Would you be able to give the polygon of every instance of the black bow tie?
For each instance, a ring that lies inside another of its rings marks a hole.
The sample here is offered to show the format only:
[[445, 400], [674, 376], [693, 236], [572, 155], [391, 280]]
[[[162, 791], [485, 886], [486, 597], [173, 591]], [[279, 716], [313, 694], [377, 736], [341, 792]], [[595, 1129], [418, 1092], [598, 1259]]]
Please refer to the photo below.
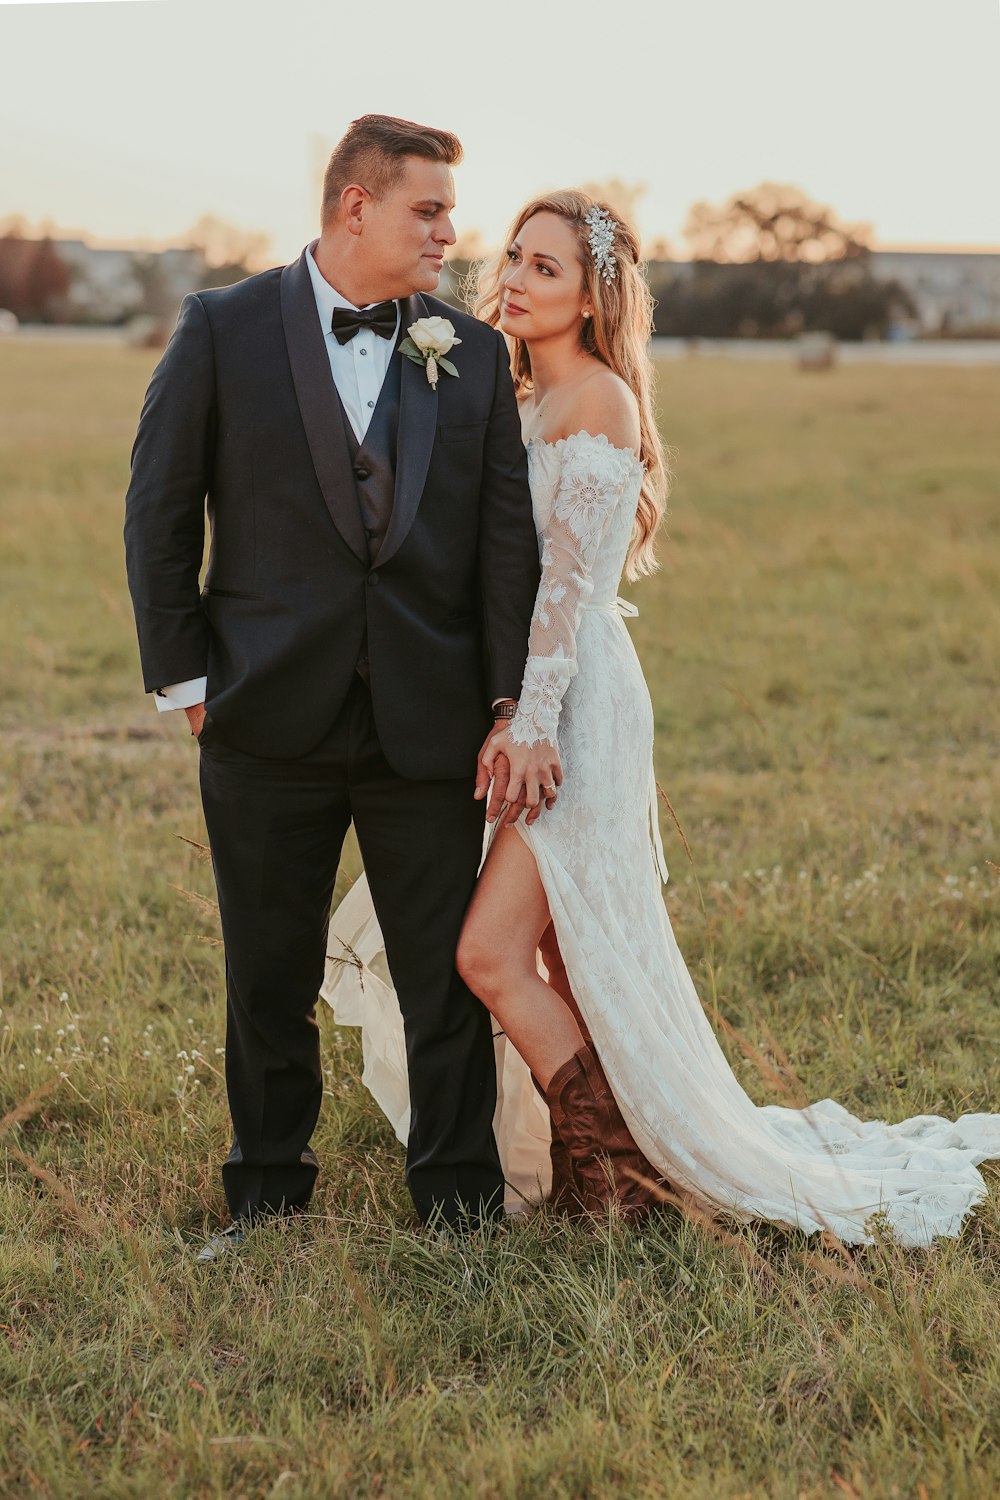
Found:
[[334, 309], [331, 330], [340, 344], [345, 344], [361, 331], [370, 330], [387, 340], [394, 336], [397, 325], [397, 307], [395, 301], [382, 302], [364, 310], [338, 307]]

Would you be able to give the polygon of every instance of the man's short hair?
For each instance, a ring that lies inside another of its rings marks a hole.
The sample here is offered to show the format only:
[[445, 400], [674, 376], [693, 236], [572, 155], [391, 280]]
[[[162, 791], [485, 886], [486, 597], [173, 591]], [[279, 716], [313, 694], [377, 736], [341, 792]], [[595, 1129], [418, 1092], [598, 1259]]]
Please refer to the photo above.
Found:
[[454, 134], [385, 115], [369, 114], [354, 120], [331, 154], [324, 176], [322, 208], [322, 221], [325, 226], [337, 213], [342, 192], [348, 185], [357, 184], [365, 188], [374, 199], [381, 198], [395, 187], [403, 176], [406, 157], [418, 157], [454, 166], [461, 162], [463, 155], [461, 143]]

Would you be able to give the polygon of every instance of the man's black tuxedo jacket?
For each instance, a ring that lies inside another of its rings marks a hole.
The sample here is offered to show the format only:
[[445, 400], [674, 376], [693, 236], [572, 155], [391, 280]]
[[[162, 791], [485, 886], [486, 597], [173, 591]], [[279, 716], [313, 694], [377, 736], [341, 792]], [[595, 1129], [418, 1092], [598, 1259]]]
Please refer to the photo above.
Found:
[[[207, 711], [227, 744], [261, 758], [295, 758], [310, 752], [331, 728], [352, 681], [365, 628], [375, 721], [384, 753], [396, 772], [409, 778], [440, 779], [472, 775], [494, 699], [519, 695], [540, 568], [523, 447], [505, 344], [496, 330], [431, 298], [414, 296], [401, 302], [402, 326], [435, 314], [449, 317], [462, 341], [450, 354], [460, 377], [441, 372], [435, 392], [422, 366], [402, 354], [396, 481], [391, 523], [374, 565], [370, 562], [342, 416], [304, 255], [298, 262], [225, 288], [190, 295], [148, 389], [134, 446], [125, 527], [127, 561], [146, 690], [207, 675]], [[204, 589], [199, 591], [206, 495], [212, 545]]]

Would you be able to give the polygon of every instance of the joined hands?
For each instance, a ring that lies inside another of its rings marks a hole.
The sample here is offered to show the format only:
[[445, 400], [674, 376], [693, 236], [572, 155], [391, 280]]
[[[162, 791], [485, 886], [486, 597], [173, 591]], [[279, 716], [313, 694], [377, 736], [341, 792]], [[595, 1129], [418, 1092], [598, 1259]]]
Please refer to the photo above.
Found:
[[478, 758], [475, 798], [482, 801], [493, 782], [485, 820], [491, 824], [500, 817], [502, 826], [513, 826], [524, 812], [527, 827], [537, 821], [543, 810], [551, 810], [556, 804], [558, 787], [562, 784], [563, 775], [557, 747], [546, 741], [528, 747], [517, 743], [512, 739], [507, 721], [498, 720], [485, 741]]

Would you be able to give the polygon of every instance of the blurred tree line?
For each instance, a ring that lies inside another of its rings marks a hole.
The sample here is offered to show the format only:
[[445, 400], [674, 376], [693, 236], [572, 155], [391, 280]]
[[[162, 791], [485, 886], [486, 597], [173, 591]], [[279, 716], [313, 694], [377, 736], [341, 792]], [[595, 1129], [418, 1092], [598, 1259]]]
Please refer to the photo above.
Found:
[[233, 284], [267, 265], [268, 236], [243, 229], [206, 214], [173, 245], [161, 250], [96, 249], [81, 239], [59, 238], [48, 231], [34, 236], [25, 220], [15, 214], [0, 222], [0, 309], [14, 313], [20, 322], [116, 324], [138, 317], [171, 324], [184, 297], [190, 291]]
[[[894, 325], [917, 314], [911, 295], [899, 282], [878, 277], [873, 268], [870, 226], [842, 223], [829, 207], [817, 203], [793, 185], [764, 182], [717, 205], [699, 202], [691, 208], [683, 234], [691, 259], [673, 260], [665, 240], [652, 243], [647, 271], [655, 303], [654, 332], [679, 337], [789, 337], [804, 331], [828, 331], [845, 340], [885, 336]], [[206, 214], [166, 252], [85, 251], [93, 256], [115, 255], [122, 261], [120, 311], [109, 315], [106, 284], [103, 303], [87, 297], [86, 271], [63, 261], [53, 237], [29, 238], [22, 220], [0, 222], [0, 304], [23, 321], [123, 322], [138, 314], [169, 324], [187, 291], [231, 284], [267, 265], [268, 238]], [[462, 281], [486, 249], [475, 232], [457, 243], [439, 293], [456, 306], [463, 305]], [[586, 190], [633, 223], [644, 187], [616, 180], [585, 184]]]
[[698, 203], [691, 208], [683, 235], [692, 254], [690, 262], [650, 262], [648, 279], [657, 302], [654, 323], [656, 333], [684, 337], [788, 337], [803, 331], [827, 331], [847, 340], [885, 336], [894, 324], [917, 313], [911, 295], [899, 282], [878, 277], [873, 270], [870, 226], [842, 223], [828, 206], [818, 204], [793, 185], [766, 183], [732, 196], [721, 206]]

